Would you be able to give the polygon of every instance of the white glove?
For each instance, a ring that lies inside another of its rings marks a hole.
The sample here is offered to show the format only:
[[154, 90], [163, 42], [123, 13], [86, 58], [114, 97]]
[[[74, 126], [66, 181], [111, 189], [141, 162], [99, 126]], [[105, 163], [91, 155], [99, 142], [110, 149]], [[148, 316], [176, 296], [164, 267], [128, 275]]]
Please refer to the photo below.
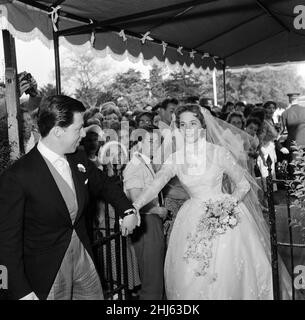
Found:
[[280, 149], [281, 154], [282, 153], [285, 154], [289, 154], [289, 150], [287, 148], [283, 147]]

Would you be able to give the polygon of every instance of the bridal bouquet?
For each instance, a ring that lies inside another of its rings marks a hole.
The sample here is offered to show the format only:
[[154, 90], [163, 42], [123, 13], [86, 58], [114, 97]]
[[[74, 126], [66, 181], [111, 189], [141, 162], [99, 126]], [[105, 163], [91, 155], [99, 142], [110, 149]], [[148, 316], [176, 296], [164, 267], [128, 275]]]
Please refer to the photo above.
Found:
[[189, 233], [187, 237], [187, 249], [183, 257], [188, 263], [190, 258], [198, 261], [198, 267], [195, 271], [196, 276], [202, 276], [206, 275], [206, 270], [208, 269], [212, 255], [212, 241], [217, 235], [224, 234], [228, 229], [232, 229], [239, 223], [240, 219], [237, 207], [237, 201], [229, 196], [225, 196], [223, 199], [215, 201], [216, 200], [207, 200], [202, 204], [203, 214], [201, 215], [194, 234]]

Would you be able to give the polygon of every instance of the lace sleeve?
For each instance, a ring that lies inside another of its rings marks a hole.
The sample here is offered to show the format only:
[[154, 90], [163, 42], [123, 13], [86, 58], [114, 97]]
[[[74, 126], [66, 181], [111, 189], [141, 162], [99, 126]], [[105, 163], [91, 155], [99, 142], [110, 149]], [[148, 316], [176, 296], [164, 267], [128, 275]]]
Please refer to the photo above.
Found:
[[139, 210], [140, 209], [148, 203], [150, 202], [157, 197], [159, 192], [160, 192], [170, 179], [174, 177], [176, 174], [176, 166], [171, 160], [167, 160], [163, 165], [160, 170], [156, 175], [152, 183], [149, 187], [145, 188], [139, 197], [133, 204], [134, 207]]
[[220, 152], [220, 156], [219, 159], [221, 167], [223, 168], [225, 172], [234, 183], [235, 187], [234, 191], [232, 195], [238, 202], [242, 201], [245, 196], [249, 191], [250, 189], [250, 185], [246, 177], [245, 173], [245, 169], [240, 166], [229, 151], [222, 148]]

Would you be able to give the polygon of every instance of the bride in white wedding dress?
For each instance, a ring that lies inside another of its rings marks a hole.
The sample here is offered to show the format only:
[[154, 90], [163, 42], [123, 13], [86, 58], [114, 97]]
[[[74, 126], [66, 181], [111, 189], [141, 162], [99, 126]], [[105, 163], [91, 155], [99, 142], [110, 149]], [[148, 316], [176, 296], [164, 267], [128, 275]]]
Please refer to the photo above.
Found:
[[[175, 220], [167, 251], [164, 270], [166, 293], [167, 299], [187, 300], [244, 299], [273, 299], [272, 277], [269, 232], [258, 205], [255, 205], [256, 199], [249, 200], [249, 196], [255, 197], [245, 169], [240, 166], [240, 150], [236, 152], [230, 146], [234, 145], [234, 138], [222, 137], [223, 132], [216, 133], [216, 128], [220, 128], [210, 114], [201, 111], [198, 105], [186, 105], [179, 107], [176, 113], [176, 124], [184, 139], [183, 148], [180, 148], [167, 159], [150, 187], [144, 191], [134, 203], [135, 208], [139, 209], [152, 200], [171, 178], [177, 175], [190, 197], [180, 209]], [[206, 201], [213, 202], [227, 198], [238, 202], [236, 209], [238, 217], [235, 221], [236, 225], [222, 233], [209, 238], [200, 232], [199, 223], [205, 214], [203, 207]], [[289, 299], [291, 290], [290, 285], [290, 276], [280, 260], [280, 274], [282, 299]], [[223, 192], [223, 181], [224, 173], [235, 184], [234, 192], [229, 195]], [[219, 136], [210, 138], [211, 134]]]

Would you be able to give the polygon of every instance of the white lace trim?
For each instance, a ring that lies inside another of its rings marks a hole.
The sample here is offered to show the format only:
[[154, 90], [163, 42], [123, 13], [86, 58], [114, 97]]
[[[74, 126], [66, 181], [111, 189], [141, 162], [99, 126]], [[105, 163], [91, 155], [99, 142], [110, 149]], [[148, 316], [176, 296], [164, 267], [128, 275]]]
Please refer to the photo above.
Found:
[[[166, 57], [165, 61], [161, 61], [155, 56], [151, 59], [145, 59], [142, 53], [141, 53], [136, 57], [129, 53], [127, 49], [121, 54], [115, 54], [109, 46], [102, 50], [98, 50], [92, 47], [90, 42], [90, 38], [89, 36], [88, 41], [83, 44], [79, 45], [71, 44], [66, 38], [60, 37], [60, 45], [65, 47], [70, 50], [76, 51], [81, 53], [86, 51], [90, 48], [96, 52], [99, 56], [103, 58], [109, 55], [116, 61], [123, 61], [127, 58], [130, 62], [135, 63], [142, 62], [145, 66], [149, 66], [156, 65], [162, 68], [164, 67], [164, 65], [168, 67], [170, 71], [174, 71], [178, 69], [182, 68], [187, 71], [192, 71], [196, 73], [203, 72], [204, 68], [200, 67], [196, 67], [193, 62], [189, 67], [185, 62], [182, 66], [179, 62], [174, 63], [170, 63]], [[39, 39], [47, 48], [52, 49], [53, 47], [53, 40], [48, 39], [44, 34], [39, 28], [35, 28], [29, 32], [22, 32], [18, 30], [8, 21], [7, 14], [7, 9], [4, 5], [0, 5], [0, 9], [2, 12], [0, 19], [0, 28], [9, 31], [14, 37], [19, 39], [23, 41], [30, 41], [35, 39]], [[25, 7], [29, 10], [35, 10], [46, 13], [45, 12], [27, 5], [17, 2], [13, 1], [13, 4]], [[67, 18], [61, 17], [59, 19], [64, 19], [72, 21], [76, 23], [78, 22]], [[160, 44], [160, 50], [162, 50], [162, 44]], [[211, 70], [209, 67], [207, 69]]]

